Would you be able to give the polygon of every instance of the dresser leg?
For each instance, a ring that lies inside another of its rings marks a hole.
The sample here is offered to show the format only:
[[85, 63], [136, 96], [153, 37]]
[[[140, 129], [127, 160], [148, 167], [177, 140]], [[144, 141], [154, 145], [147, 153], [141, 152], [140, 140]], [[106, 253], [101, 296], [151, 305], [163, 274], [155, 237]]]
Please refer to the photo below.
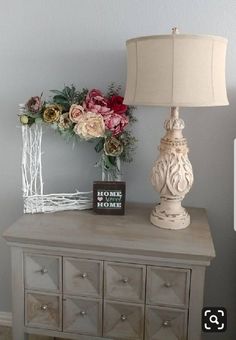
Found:
[[21, 248], [16, 247], [12, 247], [11, 250], [12, 275], [12, 336], [13, 340], [28, 340], [28, 335], [24, 331], [24, 282], [23, 259], [23, 252]]

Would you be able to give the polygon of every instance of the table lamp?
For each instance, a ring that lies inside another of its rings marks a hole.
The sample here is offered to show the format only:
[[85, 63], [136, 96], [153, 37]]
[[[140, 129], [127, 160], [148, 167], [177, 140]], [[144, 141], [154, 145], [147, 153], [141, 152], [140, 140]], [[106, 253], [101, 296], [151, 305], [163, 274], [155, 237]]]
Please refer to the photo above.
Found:
[[179, 34], [178, 29], [173, 27], [172, 34], [148, 36], [131, 39], [126, 42], [127, 48], [127, 81], [124, 102], [132, 105], [167, 106], [172, 108], [170, 118], [165, 121], [164, 125], [166, 132], [160, 143], [160, 154], [152, 170], [151, 183], [160, 194], [160, 202], [151, 213], [151, 223], [159, 227], [169, 229], [184, 229], [190, 224], [190, 217], [187, 211], [181, 204], [182, 200], [189, 191], [193, 183], [193, 173], [191, 164], [188, 158], [188, 151], [187, 140], [183, 136], [184, 122], [179, 116], [179, 107], [223, 106], [228, 104], [225, 82], [225, 62], [227, 39], [222, 37], [206, 35], [195, 35]]

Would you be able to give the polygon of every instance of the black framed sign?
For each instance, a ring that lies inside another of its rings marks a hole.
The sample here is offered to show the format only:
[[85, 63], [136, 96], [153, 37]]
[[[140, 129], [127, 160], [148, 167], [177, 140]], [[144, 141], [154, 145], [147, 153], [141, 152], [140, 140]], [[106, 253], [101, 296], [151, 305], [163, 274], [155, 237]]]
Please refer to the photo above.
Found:
[[118, 215], [124, 215], [125, 211], [125, 193], [126, 187], [125, 182], [117, 181], [111, 182], [113, 181], [96, 181], [93, 185], [93, 209], [97, 214]]

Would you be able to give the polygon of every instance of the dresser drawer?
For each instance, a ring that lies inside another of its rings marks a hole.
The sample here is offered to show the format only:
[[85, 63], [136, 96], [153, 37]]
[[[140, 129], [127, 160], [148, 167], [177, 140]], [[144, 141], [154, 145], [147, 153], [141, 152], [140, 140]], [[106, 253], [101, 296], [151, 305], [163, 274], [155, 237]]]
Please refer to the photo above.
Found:
[[169, 268], [165, 267], [160, 267], [148, 266], [147, 271], [147, 303], [153, 305], [155, 304], [167, 306], [182, 307], [187, 308], [189, 300], [190, 276], [190, 270]]
[[132, 304], [126, 303], [128, 304], [118, 302], [110, 301], [104, 301], [104, 315], [103, 334], [105, 337], [109, 337], [113, 339], [143, 340], [144, 314], [144, 309], [143, 305]]
[[102, 300], [91, 299], [85, 298], [79, 298], [65, 297], [63, 300], [63, 331], [72, 333], [76, 333], [97, 336], [102, 336]]
[[104, 278], [105, 298], [112, 299], [122, 300], [134, 302], [143, 302], [145, 295], [145, 282], [146, 270], [145, 266], [140, 265], [119, 263], [105, 262], [105, 274]]
[[65, 257], [63, 260], [63, 290], [65, 294], [96, 297], [102, 297], [103, 281], [103, 262], [101, 261], [80, 259]]
[[25, 287], [28, 289], [44, 291], [58, 292], [61, 291], [61, 257], [45, 255], [33, 254], [25, 254], [24, 259], [25, 284]]
[[25, 292], [25, 322], [26, 326], [46, 329], [55, 330], [61, 331], [61, 315], [62, 317], [61, 308], [61, 295], [46, 294], [42, 294], [33, 292]]
[[163, 340], [167, 339], [176, 340], [187, 340], [187, 311], [178, 309], [173, 309], [161, 307], [153, 307], [147, 306], [146, 309], [145, 332], [145, 340]]

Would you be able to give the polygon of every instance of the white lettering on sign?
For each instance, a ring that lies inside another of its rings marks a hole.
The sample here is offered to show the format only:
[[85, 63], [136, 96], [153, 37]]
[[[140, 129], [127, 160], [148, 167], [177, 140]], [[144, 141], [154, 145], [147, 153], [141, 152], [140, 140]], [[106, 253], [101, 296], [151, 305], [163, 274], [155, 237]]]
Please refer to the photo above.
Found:
[[100, 190], [98, 191], [97, 192], [97, 208], [119, 209], [122, 208], [122, 191], [120, 190]]
[[123, 207], [121, 205], [121, 203], [115, 203], [101, 202], [97, 202], [97, 207], [100, 208], [119, 208]]

